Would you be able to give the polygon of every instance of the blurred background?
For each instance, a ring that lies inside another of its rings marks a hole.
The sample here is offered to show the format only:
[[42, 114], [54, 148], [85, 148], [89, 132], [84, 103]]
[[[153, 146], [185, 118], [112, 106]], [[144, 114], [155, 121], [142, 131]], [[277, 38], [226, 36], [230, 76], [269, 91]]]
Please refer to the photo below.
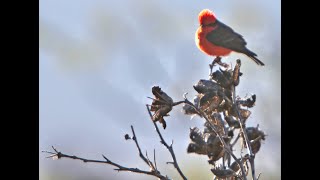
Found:
[[[253, 93], [257, 95], [256, 106], [250, 109], [252, 113], [246, 126], [258, 126], [268, 135], [256, 157], [256, 172], [262, 174], [260, 179], [281, 179], [281, 102], [280, 98], [281, 82], [281, 40], [280, 1], [231, 0], [227, 1], [139, 0], [90, 0], [40, 0], [39, 41], [39, 91], [40, 107], [39, 112], [39, 179], [46, 180], [154, 179], [154, 177], [126, 172], [113, 171], [114, 167], [109, 165], [86, 163], [69, 159], [53, 160], [44, 158], [48, 155], [41, 152], [41, 150], [51, 150], [51, 144], [64, 153], [92, 159], [102, 159], [101, 153], [113, 161], [125, 166], [149, 170], [144, 162], [140, 159], [134, 141], [124, 141], [124, 134], [131, 133], [130, 125], [134, 126], [142, 151], [147, 151], [151, 157], [155, 148], [159, 171], [174, 179], [181, 179], [173, 166], [164, 163], [171, 160], [170, 154], [160, 142], [147, 113], [145, 103], [152, 103], [146, 96], [152, 96], [151, 87], [157, 84], [176, 101], [182, 100], [185, 92], [189, 92], [188, 97], [191, 101], [196, 93], [192, 86], [200, 79], [208, 79], [209, 65], [213, 58], [207, 56], [198, 50], [194, 41], [194, 35], [198, 25], [198, 13], [205, 8], [213, 10], [219, 19], [244, 36], [248, 44], [248, 48], [257, 53], [266, 66], [260, 67], [243, 55], [234, 53], [222, 60], [234, 65], [237, 58], [241, 58], [243, 75], [236, 93], [242, 97]], [[187, 154], [186, 149], [189, 143], [189, 128], [195, 126], [202, 129], [204, 121], [197, 117], [192, 119], [181, 112], [182, 105], [175, 107], [168, 118], [166, 131], [159, 125], [165, 139], [169, 142], [173, 139], [176, 156], [182, 170], [189, 179], [211, 179], [212, 175], [206, 156]]]

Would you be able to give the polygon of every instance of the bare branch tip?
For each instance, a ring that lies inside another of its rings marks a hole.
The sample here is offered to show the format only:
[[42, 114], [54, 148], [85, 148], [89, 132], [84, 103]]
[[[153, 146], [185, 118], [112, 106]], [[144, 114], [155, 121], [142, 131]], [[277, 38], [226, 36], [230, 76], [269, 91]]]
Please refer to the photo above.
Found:
[[108, 162], [110, 162], [110, 160], [102, 154], [103, 158]]
[[53, 145], [52, 148], [56, 153], [59, 153]]

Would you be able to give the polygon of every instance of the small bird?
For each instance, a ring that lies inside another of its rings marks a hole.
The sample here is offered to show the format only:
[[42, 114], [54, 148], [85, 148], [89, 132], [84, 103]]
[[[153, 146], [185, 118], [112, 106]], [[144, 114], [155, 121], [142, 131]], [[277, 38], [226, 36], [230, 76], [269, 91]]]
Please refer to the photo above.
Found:
[[245, 54], [251, 59], [259, 65], [264, 66], [264, 63], [257, 58], [257, 54], [246, 48], [246, 44], [247, 44], [242, 35], [238, 34], [231, 28], [223, 23], [218, 21], [214, 13], [208, 9], [203, 9], [199, 14], [198, 18], [200, 25], [195, 34], [195, 41], [198, 48], [203, 52], [208, 55], [213, 56], [220, 58], [220, 56], [225, 56], [229, 55], [232, 51]]

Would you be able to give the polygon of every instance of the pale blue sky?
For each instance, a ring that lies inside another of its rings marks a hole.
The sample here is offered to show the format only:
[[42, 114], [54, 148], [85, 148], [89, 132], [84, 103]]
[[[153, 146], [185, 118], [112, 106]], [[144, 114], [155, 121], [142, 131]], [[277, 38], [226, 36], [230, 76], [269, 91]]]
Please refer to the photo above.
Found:
[[[172, 166], [164, 164], [170, 160], [169, 153], [160, 145], [158, 137], [153, 128], [145, 108], [145, 103], [152, 103], [146, 96], [151, 96], [151, 86], [158, 85], [176, 101], [181, 100], [183, 93], [188, 92], [190, 100], [196, 94], [192, 87], [199, 79], [207, 78], [209, 70], [208, 65], [213, 59], [201, 53], [196, 47], [194, 41], [194, 34], [198, 26], [197, 15], [204, 7], [213, 10], [219, 19], [244, 36], [249, 46], [267, 66], [259, 67], [245, 56], [234, 53], [224, 60], [235, 65], [235, 58], [241, 58], [243, 75], [238, 88], [238, 95], [243, 96], [250, 93], [257, 94], [256, 106], [251, 109], [252, 113], [247, 125], [254, 126], [258, 124], [268, 135], [257, 157], [257, 171], [280, 177], [281, 119], [280, 81], [281, 57], [280, 1], [257, 1], [251, 0], [241, 1], [184, 1], [154, 0], [148, 1], [138, 0], [104, 1], [94, 0], [90, 1], [80, 0], [40, 0], [39, 81], [40, 125], [39, 150], [49, 150], [52, 144], [62, 151], [87, 157], [101, 159], [102, 153], [111, 159], [124, 165], [148, 169], [139, 158], [134, 143], [123, 140], [123, 135], [130, 132], [130, 125], [134, 125], [142, 148], [150, 153], [156, 148], [160, 166], [163, 172], [176, 179], [178, 175]], [[40, 179], [107, 179], [125, 179], [129, 177], [133, 179], [149, 179], [151, 177], [115, 172], [111, 166], [87, 164], [70, 160], [52, 161], [44, 158], [45, 154], [39, 153]], [[189, 127], [196, 126], [202, 128], [203, 120], [196, 118], [192, 120], [181, 113], [181, 105], [172, 110], [171, 116], [167, 118], [167, 129], [162, 133], [168, 141], [174, 139], [174, 149], [177, 153], [177, 158], [181, 161], [183, 168], [188, 169], [186, 173], [190, 177], [193, 172], [189, 166], [203, 167], [200, 172], [206, 177], [211, 177], [205, 157], [187, 154], [186, 149], [189, 142], [188, 135]]]

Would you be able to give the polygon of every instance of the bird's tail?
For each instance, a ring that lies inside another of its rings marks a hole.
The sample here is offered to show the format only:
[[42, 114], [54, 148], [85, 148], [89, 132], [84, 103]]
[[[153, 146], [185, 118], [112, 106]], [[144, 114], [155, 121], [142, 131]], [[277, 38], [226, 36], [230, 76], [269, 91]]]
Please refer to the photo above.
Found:
[[253, 52], [247, 49], [247, 52], [245, 54], [256, 63], [261, 66], [262, 66], [266, 65], [256, 57], [258, 55]]

